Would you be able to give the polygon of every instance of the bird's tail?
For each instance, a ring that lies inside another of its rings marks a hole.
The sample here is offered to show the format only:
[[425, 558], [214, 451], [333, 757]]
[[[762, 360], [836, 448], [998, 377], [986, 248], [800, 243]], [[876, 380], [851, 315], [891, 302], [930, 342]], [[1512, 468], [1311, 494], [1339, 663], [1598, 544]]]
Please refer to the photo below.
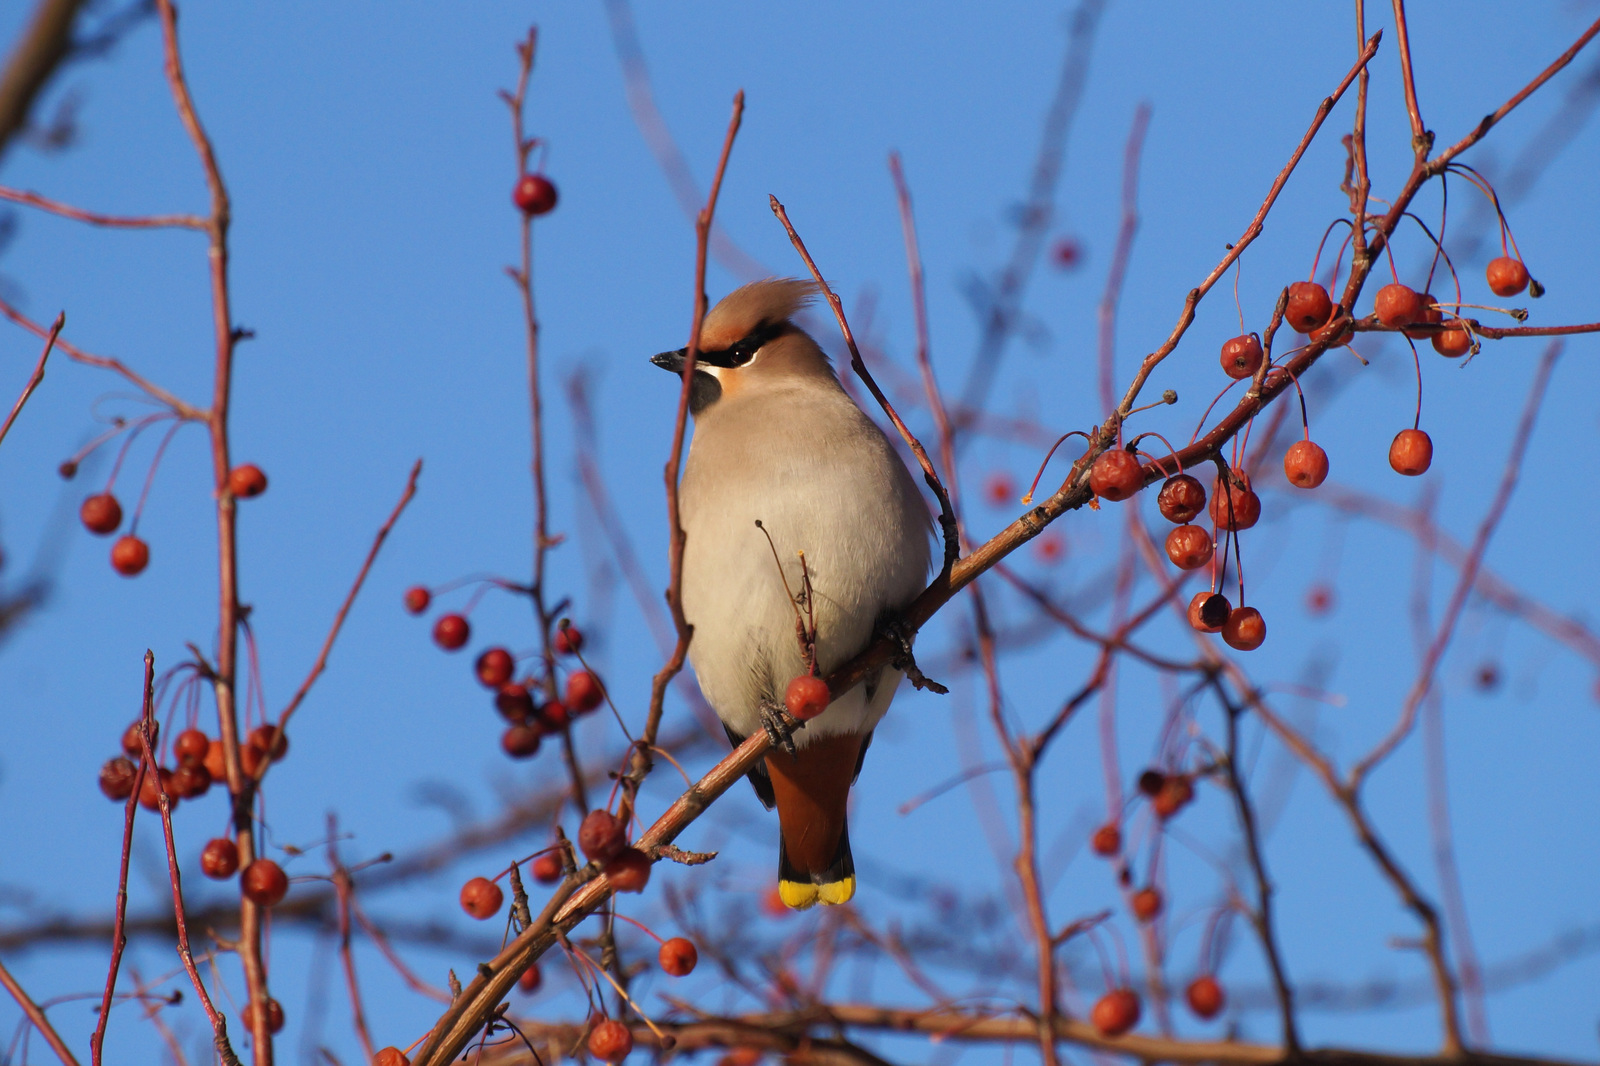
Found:
[[787, 906], [801, 910], [816, 903], [841, 904], [853, 898], [855, 887], [855, 873], [846, 823], [849, 792], [867, 742], [862, 734], [844, 734], [820, 738], [800, 747], [794, 757], [783, 751], [769, 753], [765, 759], [780, 820], [779, 894]]
[[780, 835], [779, 864], [779, 894], [783, 902], [792, 909], [805, 909], [819, 902], [828, 905], [838, 905], [849, 901], [855, 893], [856, 880], [847, 824], [841, 827], [836, 854], [832, 862], [825, 870], [806, 872], [798, 870], [790, 861], [785, 843]]

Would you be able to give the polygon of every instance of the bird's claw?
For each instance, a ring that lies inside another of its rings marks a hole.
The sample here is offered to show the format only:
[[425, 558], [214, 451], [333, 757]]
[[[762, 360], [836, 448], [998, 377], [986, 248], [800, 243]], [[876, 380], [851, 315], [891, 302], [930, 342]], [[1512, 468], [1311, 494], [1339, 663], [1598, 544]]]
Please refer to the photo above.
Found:
[[776, 703], [764, 700], [760, 705], [759, 712], [761, 723], [768, 736], [773, 748], [782, 748], [792, 757], [797, 757], [797, 751], [792, 739], [792, 734], [806, 724], [790, 715], [785, 707]]
[[925, 676], [917, 666], [912, 647], [913, 633], [900, 617], [892, 617], [880, 623], [880, 633], [895, 643], [897, 651], [889, 663], [896, 669], [901, 670], [915, 688], [929, 690], [941, 695], [949, 692], [947, 687]]

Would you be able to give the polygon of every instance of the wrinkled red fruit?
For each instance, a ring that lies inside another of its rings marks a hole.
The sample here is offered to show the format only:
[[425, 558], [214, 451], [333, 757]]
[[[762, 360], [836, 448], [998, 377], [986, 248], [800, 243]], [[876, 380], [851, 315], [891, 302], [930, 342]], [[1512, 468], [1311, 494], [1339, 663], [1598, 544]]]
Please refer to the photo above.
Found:
[[604, 699], [604, 692], [599, 680], [591, 671], [583, 670], [570, 674], [566, 685], [564, 702], [568, 710], [574, 715], [580, 715], [594, 710], [600, 706]]
[[132, 795], [138, 771], [137, 764], [124, 756], [117, 756], [107, 761], [102, 767], [99, 774], [99, 786], [104, 795], [115, 801], [123, 801]]
[[627, 845], [626, 828], [622, 821], [606, 810], [598, 808], [587, 813], [580, 825], [578, 833], [578, 845], [586, 857], [603, 863], [615, 856]]
[[509, 683], [501, 686], [495, 696], [495, 705], [497, 710], [504, 718], [515, 723], [525, 722], [534, 716], [534, 706], [532, 696], [527, 687], [519, 683]]
[[1220, 631], [1231, 613], [1231, 605], [1225, 596], [1204, 591], [1200, 591], [1192, 599], [1186, 615], [1192, 627], [1202, 632], [1215, 633]]
[[246, 898], [260, 906], [271, 907], [282, 901], [288, 890], [288, 877], [277, 863], [270, 859], [258, 858], [245, 868], [241, 876], [241, 891]]
[[1395, 436], [1389, 451], [1389, 461], [1392, 468], [1402, 475], [1418, 476], [1427, 471], [1431, 464], [1433, 449], [1430, 437], [1419, 429], [1405, 429]]
[[121, 506], [114, 496], [107, 492], [87, 497], [83, 502], [80, 509], [80, 521], [91, 532], [98, 535], [107, 535], [115, 531], [120, 525], [123, 515]]
[[431, 602], [431, 593], [425, 587], [416, 586], [406, 590], [403, 599], [406, 610], [413, 615], [420, 614], [427, 610]]
[[230, 471], [228, 478], [229, 491], [235, 496], [242, 498], [251, 498], [259, 495], [267, 489], [267, 479], [261, 469], [253, 464], [243, 464]]
[[1448, 358], [1455, 358], [1465, 355], [1472, 347], [1472, 336], [1459, 319], [1452, 319], [1453, 325], [1443, 329], [1433, 335], [1430, 342], [1436, 352]]
[[1171, 530], [1166, 538], [1165, 550], [1172, 563], [1183, 570], [1194, 570], [1203, 566], [1211, 560], [1213, 553], [1213, 544], [1209, 533], [1203, 528], [1193, 525], [1180, 525]]
[[1131, 1030], [1138, 1022], [1142, 1006], [1138, 995], [1130, 989], [1120, 988], [1109, 992], [1096, 1002], [1091, 1012], [1091, 1022], [1103, 1036], [1119, 1036]]
[[1503, 256], [1491, 260], [1486, 266], [1486, 280], [1491, 290], [1499, 296], [1506, 297], [1517, 295], [1528, 287], [1530, 279], [1527, 269], [1519, 260]]
[[1146, 887], [1135, 892], [1131, 898], [1131, 910], [1138, 921], [1145, 923], [1151, 922], [1160, 914], [1162, 907], [1162, 898], [1160, 893], [1155, 887]]
[[502, 735], [502, 748], [508, 756], [519, 759], [532, 757], [539, 751], [542, 741], [543, 731], [540, 726], [521, 723], [517, 723], [510, 726]]
[[239, 855], [235, 842], [227, 838], [214, 838], [205, 844], [200, 857], [200, 864], [203, 874], [209, 878], [217, 880], [225, 880], [231, 877], [237, 872], [239, 865]]
[[[1443, 317], [1434, 297], [1430, 292], [1419, 295], [1420, 312], [1413, 322], [1434, 325], [1440, 324]], [[1421, 339], [1435, 335], [1426, 330], [1411, 328], [1403, 329], [1404, 334], [1413, 339]]]
[[563, 875], [562, 861], [559, 855], [554, 852], [547, 852], [534, 858], [531, 865], [531, 869], [535, 880], [542, 884], [552, 884], [560, 880]]
[[118, 539], [113, 546], [110, 557], [113, 568], [120, 574], [127, 577], [136, 576], [147, 567], [149, 560], [149, 549], [147, 544], [136, 536], [127, 535]]
[[[281, 1005], [274, 998], [266, 1000], [265, 1019], [267, 1028], [270, 1033], [276, 1033], [282, 1030], [286, 1021]], [[242, 1013], [245, 1030], [254, 1033], [256, 1015], [255, 1008], [256, 1004], [253, 1002], [246, 1005]]]
[[608, 1019], [598, 1023], [591, 1032], [587, 1041], [588, 1052], [600, 1060], [610, 1063], [619, 1063], [631, 1053], [634, 1043], [632, 1034], [628, 1027], [619, 1021]]
[[1293, 329], [1302, 334], [1309, 334], [1326, 324], [1333, 315], [1333, 304], [1326, 289], [1322, 285], [1309, 281], [1299, 281], [1288, 286], [1288, 296], [1285, 313], [1285, 319]]
[[379, 1050], [373, 1057], [373, 1066], [410, 1066], [410, 1060], [398, 1047], [390, 1046]]
[[1224, 493], [1224, 483], [1220, 477], [1214, 484], [1209, 512], [1214, 523], [1221, 529], [1242, 530], [1252, 528], [1259, 520], [1261, 508], [1260, 499], [1250, 486], [1249, 478], [1241, 472], [1235, 471], [1235, 475], [1244, 481], [1244, 487], [1228, 482]]
[[1121, 851], [1122, 838], [1120, 829], [1117, 825], [1109, 823], [1098, 828], [1091, 838], [1091, 848], [1098, 855], [1105, 857], [1113, 857]]
[[679, 977], [686, 976], [694, 970], [698, 961], [698, 952], [693, 943], [685, 938], [677, 937], [667, 940], [662, 944], [658, 954], [658, 960], [663, 971], [672, 976]]
[[280, 761], [286, 756], [289, 744], [286, 734], [281, 732], [277, 726], [272, 724], [264, 724], [252, 730], [248, 735], [247, 741], [249, 746], [254, 747], [269, 755], [272, 761]]
[[497, 884], [483, 877], [474, 877], [464, 884], [460, 892], [459, 900], [464, 911], [470, 916], [478, 920], [486, 920], [494, 916], [499, 910], [504, 898], [503, 892]]
[[163, 790], [168, 798], [169, 811], [175, 811], [180, 803], [172, 782], [172, 772], [164, 768], [153, 774], [147, 772], [140, 787], [139, 802], [144, 808], [153, 812], [160, 810], [160, 795]]
[[[143, 750], [140, 731], [140, 723], [136, 721], [128, 726], [121, 739], [121, 745], [124, 752], [131, 758], [138, 762]], [[150, 737], [153, 750], [159, 741], [160, 731], [160, 725], [158, 721], [151, 721], [150, 726]]]
[[212, 785], [212, 778], [201, 763], [182, 765], [172, 773], [170, 784], [173, 795], [186, 799], [192, 799], [202, 797]]
[[475, 662], [475, 673], [481, 684], [488, 688], [497, 689], [506, 684], [511, 680], [515, 664], [510, 652], [503, 648], [496, 647], [484, 651]]
[[1152, 800], [1152, 809], [1156, 816], [1164, 821], [1174, 816], [1193, 799], [1194, 791], [1190, 780], [1181, 773], [1164, 777], [1160, 787], [1154, 794]]
[[625, 848], [605, 864], [603, 872], [615, 891], [638, 893], [643, 891], [649, 880], [652, 865], [648, 857], [640, 850], [633, 848]]
[[831, 696], [827, 683], [821, 678], [808, 675], [803, 675], [792, 679], [787, 686], [785, 694], [785, 705], [792, 716], [798, 720], [805, 721], [820, 715], [828, 706], [831, 701]]
[[1252, 607], [1242, 606], [1232, 611], [1222, 629], [1222, 636], [1226, 643], [1237, 650], [1250, 651], [1260, 647], [1264, 641], [1266, 632], [1264, 621], [1258, 610]]
[[550, 211], [556, 206], [558, 195], [556, 188], [548, 179], [538, 174], [524, 174], [515, 185], [513, 193], [513, 201], [517, 208], [525, 214], [531, 216], [542, 215]]
[[1384, 325], [1392, 327], [1404, 326], [1423, 319], [1422, 302], [1417, 293], [1407, 286], [1395, 282], [1382, 287], [1376, 294], [1374, 308], [1377, 317]]
[[552, 641], [552, 645], [557, 654], [570, 655], [580, 651], [584, 642], [583, 634], [574, 626], [569, 624], [557, 630]]
[[1220, 357], [1222, 368], [1229, 377], [1237, 380], [1253, 376], [1262, 363], [1263, 351], [1259, 340], [1253, 335], [1242, 335], [1226, 341], [1222, 346]]
[[526, 995], [530, 995], [537, 991], [542, 984], [542, 973], [537, 962], [532, 962], [518, 979], [518, 990]]
[[442, 616], [436, 621], [433, 631], [433, 638], [436, 644], [445, 650], [452, 651], [458, 650], [466, 644], [470, 637], [470, 625], [467, 619], [460, 614], [450, 613]]
[[199, 729], [187, 729], [179, 733], [174, 742], [174, 755], [182, 765], [202, 765], [210, 748], [210, 739]]
[[1138, 458], [1132, 453], [1122, 448], [1114, 448], [1102, 453], [1095, 461], [1090, 470], [1090, 486], [1097, 496], [1113, 501], [1125, 500], [1139, 491], [1144, 482]]
[[1186, 524], [1204, 511], [1207, 499], [1205, 490], [1199, 480], [1188, 474], [1180, 474], [1166, 480], [1158, 495], [1158, 507], [1163, 517], [1176, 524]]
[[1186, 1000], [1191, 1010], [1200, 1018], [1209, 1020], [1221, 1012], [1226, 1002], [1225, 993], [1217, 980], [1211, 975], [1202, 975], [1191, 982], [1186, 989]]
[[1285, 476], [1290, 483], [1300, 488], [1311, 489], [1318, 487], [1325, 481], [1329, 470], [1328, 457], [1322, 448], [1310, 440], [1302, 439], [1291, 444], [1285, 453], [1284, 462]]

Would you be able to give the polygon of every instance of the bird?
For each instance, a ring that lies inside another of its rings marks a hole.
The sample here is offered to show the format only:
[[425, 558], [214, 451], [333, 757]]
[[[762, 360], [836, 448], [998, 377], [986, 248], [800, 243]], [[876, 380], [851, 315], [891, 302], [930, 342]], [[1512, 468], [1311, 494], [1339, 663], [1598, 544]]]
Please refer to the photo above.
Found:
[[[849, 795], [874, 734], [909, 664], [910, 643], [898, 621], [900, 613], [925, 587], [931, 560], [930, 508], [885, 432], [845, 392], [823, 350], [793, 319], [819, 292], [814, 281], [770, 277], [733, 290], [705, 315], [690, 393], [693, 434], [678, 490], [684, 534], [681, 605], [692, 632], [688, 656], [700, 687], [735, 747], [759, 729], [773, 735], [774, 747], [747, 774], [759, 799], [779, 819], [778, 895], [792, 909], [847, 903], [857, 888], [846, 815]], [[782, 707], [786, 685], [812, 667], [823, 677], [845, 663], [883, 631], [896, 635], [905, 653], [836, 698], [817, 716], [798, 724]], [[687, 349], [654, 355], [652, 363], [681, 375]], [[815, 638], [809, 665], [801, 631]]]

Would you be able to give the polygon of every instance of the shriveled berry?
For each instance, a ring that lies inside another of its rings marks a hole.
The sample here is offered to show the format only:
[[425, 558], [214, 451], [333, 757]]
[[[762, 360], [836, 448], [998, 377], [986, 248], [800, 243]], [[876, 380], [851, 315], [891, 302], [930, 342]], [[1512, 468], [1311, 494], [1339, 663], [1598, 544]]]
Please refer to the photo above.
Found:
[[626, 828], [622, 821], [605, 809], [598, 808], [588, 812], [581, 823], [578, 833], [578, 846], [589, 859], [604, 862], [612, 858], [627, 845]]
[[1175, 815], [1193, 799], [1194, 793], [1193, 787], [1188, 777], [1182, 774], [1173, 774], [1165, 778], [1160, 789], [1153, 796], [1151, 806], [1156, 816], [1164, 821]]
[[1501, 256], [1490, 261], [1486, 268], [1486, 280], [1491, 290], [1498, 296], [1505, 297], [1517, 295], [1529, 286], [1530, 277], [1525, 265], [1516, 259], [1505, 256]]
[[260, 468], [253, 464], [243, 464], [231, 470], [228, 477], [228, 487], [233, 496], [244, 498], [251, 498], [261, 494], [267, 489], [267, 480]]
[[110, 555], [112, 567], [120, 574], [127, 577], [136, 576], [147, 567], [150, 555], [148, 545], [138, 537], [131, 535], [120, 537], [114, 544]]
[[466, 644], [470, 637], [470, 624], [464, 616], [454, 613], [442, 615], [436, 622], [433, 631], [433, 638], [436, 644], [445, 650], [452, 651], [458, 650]]
[[[285, 1023], [285, 1016], [281, 1005], [274, 999], [268, 998], [264, 1014], [267, 1030], [272, 1034], [281, 1031]], [[245, 1029], [251, 1033], [255, 1030], [256, 1006], [255, 1002], [248, 1003], [242, 1013]]]
[[1417, 292], [1402, 284], [1392, 283], [1382, 287], [1376, 294], [1374, 308], [1378, 318], [1385, 326], [1396, 327], [1407, 325], [1422, 320], [1422, 304]]
[[512, 725], [503, 733], [501, 743], [506, 754], [517, 759], [529, 758], [537, 754], [541, 746], [543, 731], [541, 727], [535, 724], [516, 723]]
[[[136, 761], [141, 757], [143, 750], [139, 720], [129, 724], [122, 737], [121, 742], [122, 749], [128, 756]], [[160, 734], [160, 723], [153, 720], [150, 724], [150, 738], [153, 750], [158, 743]]]
[[241, 877], [241, 891], [246, 898], [258, 905], [268, 907], [277, 905], [286, 896], [288, 889], [288, 879], [281, 867], [271, 859], [258, 858], [245, 867]]
[[486, 920], [492, 917], [499, 911], [505, 896], [498, 885], [486, 878], [480, 876], [472, 878], [463, 885], [459, 897], [460, 905], [468, 915], [478, 920]]
[[201, 852], [200, 864], [203, 874], [209, 878], [217, 880], [225, 880], [231, 877], [237, 872], [239, 865], [239, 856], [237, 846], [233, 840], [223, 837], [209, 840]]
[[1192, 599], [1188, 613], [1189, 621], [1194, 628], [1204, 632], [1219, 632], [1227, 621], [1232, 609], [1229, 600], [1220, 593], [1200, 592]]
[[1103, 1036], [1119, 1036], [1131, 1030], [1138, 1022], [1141, 1011], [1141, 1002], [1137, 994], [1130, 989], [1118, 988], [1107, 993], [1097, 1001], [1091, 1011], [1090, 1021]]
[[513, 200], [517, 208], [526, 215], [533, 216], [542, 215], [549, 212], [556, 206], [558, 195], [556, 188], [548, 179], [539, 174], [524, 174], [515, 185], [513, 193]]
[[181, 732], [174, 741], [174, 754], [181, 764], [202, 764], [209, 750], [211, 740], [199, 729], [188, 729]]
[[537, 991], [542, 985], [542, 973], [537, 961], [531, 963], [518, 979], [518, 990], [526, 995], [530, 995]]
[[199, 798], [209, 791], [212, 781], [210, 774], [201, 763], [182, 764], [172, 773], [171, 784], [174, 795], [187, 799]]
[[615, 891], [637, 893], [643, 891], [649, 881], [652, 863], [645, 853], [637, 849], [629, 847], [622, 850], [604, 865], [604, 874]]
[[1326, 289], [1320, 284], [1310, 281], [1298, 281], [1289, 285], [1285, 314], [1285, 319], [1293, 329], [1302, 334], [1309, 334], [1326, 324], [1333, 315], [1333, 304]]
[[475, 663], [475, 673], [481, 684], [490, 689], [498, 689], [510, 681], [516, 664], [510, 652], [503, 648], [496, 647], [487, 650], [480, 654]]
[[1187, 524], [1204, 511], [1207, 498], [1205, 490], [1199, 480], [1188, 474], [1178, 474], [1165, 482], [1158, 495], [1158, 507], [1163, 517], [1176, 524]]
[[568, 710], [574, 715], [580, 715], [594, 710], [600, 706], [604, 699], [604, 690], [597, 676], [592, 671], [582, 670], [569, 675], [566, 686], [564, 702]]
[[80, 509], [80, 521], [91, 532], [98, 535], [107, 535], [115, 531], [120, 525], [123, 515], [122, 509], [116, 498], [108, 492], [87, 497], [83, 502]]
[[1185, 997], [1190, 1008], [1198, 1017], [1208, 1020], [1219, 1014], [1227, 1002], [1224, 991], [1215, 977], [1208, 974], [1196, 978], [1187, 986]]
[[625, 1059], [633, 1050], [634, 1042], [633, 1035], [627, 1026], [617, 1020], [607, 1019], [598, 1023], [591, 1032], [586, 1042], [589, 1053], [599, 1060], [609, 1063], [618, 1063]]
[[557, 654], [566, 655], [576, 654], [582, 648], [584, 641], [583, 633], [570, 623], [565, 626], [557, 629], [552, 641], [552, 646]]
[[826, 681], [821, 678], [809, 675], [794, 677], [787, 685], [785, 695], [785, 705], [792, 716], [797, 719], [803, 721], [816, 717], [826, 710], [832, 698]]
[[137, 764], [124, 756], [117, 756], [107, 761], [102, 767], [99, 773], [99, 786], [104, 795], [115, 801], [125, 801], [133, 792], [138, 771]]
[[409, 1058], [399, 1048], [392, 1046], [388, 1046], [377, 1051], [373, 1058], [373, 1066], [411, 1066]]
[[1318, 487], [1325, 481], [1329, 470], [1328, 457], [1322, 448], [1310, 440], [1302, 439], [1291, 444], [1285, 453], [1284, 462], [1285, 476], [1290, 483], [1300, 488], [1311, 489]]
[[420, 586], [415, 586], [406, 590], [403, 599], [406, 610], [413, 615], [420, 614], [427, 610], [431, 602], [431, 594], [427, 588]]
[[1431, 464], [1433, 450], [1431, 439], [1426, 432], [1416, 429], [1405, 429], [1395, 436], [1389, 451], [1389, 461], [1392, 468], [1402, 475], [1418, 476], [1427, 471]]
[[1466, 354], [1472, 347], [1472, 335], [1460, 319], [1453, 319], [1452, 324], [1432, 335], [1431, 344], [1436, 352], [1448, 358], [1457, 358]]
[[1211, 560], [1213, 553], [1213, 544], [1209, 533], [1201, 527], [1193, 525], [1181, 525], [1172, 529], [1166, 538], [1165, 549], [1171, 562], [1182, 570], [1194, 570], [1203, 566]]
[[563, 875], [562, 859], [556, 852], [547, 852], [535, 857], [531, 864], [532, 873], [536, 881], [542, 884], [552, 884], [560, 880]]
[[1105, 857], [1112, 857], [1120, 852], [1122, 843], [1122, 835], [1118, 826], [1113, 823], [1108, 823], [1098, 828], [1091, 837], [1091, 848], [1098, 855]]
[[518, 683], [508, 683], [501, 686], [495, 696], [495, 706], [498, 712], [509, 721], [521, 723], [531, 719], [534, 715], [533, 697], [525, 685]]
[[679, 977], [686, 976], [694, 970], [698, 961], [698, 953], [694, 944], [686, 938], [677, 937], [665, 940], [658, 953], [658, 960], [663, 971], [672, 976]]
[[1097, 496], [1113, 501], [1125, 500], [1139, 491], [1143, 484], [1141, 467], [1138, 459], [1133, 453], [1121, 448], [1112, 448], [1102, 453], [1093, 463], [1089, 478], [1090, 486]]
[[1138, 921], [1145, 923], [1151, 922], [1160, 914], [1163, 902], [1160, 892], [1152, 886], [1148, 886], [1137, 891], [1132, 895], [1130, 903], [1132, 912]]
[[[1411, 322], [1429, 325], [1437, 325], [1441, 323], [1443, 318], [1442, 312], [1431, 292], [1419, 295], [1420, 312]], [[1426, 329], [1407, 328], [1402, 331], [1411, 339], [1421, 339], [1434, 335]]]
[[1266, 631], [1264, 621], [1258, 610], [1252, 607], [1242, 606], [1232, 611], [1222, 629], [1223, 640], [1230, 646], [1238, 650], [1249, 651], [1260, 647], [1264, 641]]
[[1262, 363], [1263, 353], [1260, 341], [1253, 335], [1241, 335], [1225, 342], [1222, 346], [1220, 356], [1222, 368], [1229, 377], [1237, 380], [1253, 376]]
[[1221, 529], [1242, 530], [1252, 528], [1259, 520], [1261, 509], [1260, 499], [1251, 488], [1249, 478], [1240, 471], [1234, 471], [1234, 475], [1244, 482], [1243, 488], [1229, 481], [1226, 486], [1220, 476], [1214, 484], [1209, 510], [1213, 522]]

